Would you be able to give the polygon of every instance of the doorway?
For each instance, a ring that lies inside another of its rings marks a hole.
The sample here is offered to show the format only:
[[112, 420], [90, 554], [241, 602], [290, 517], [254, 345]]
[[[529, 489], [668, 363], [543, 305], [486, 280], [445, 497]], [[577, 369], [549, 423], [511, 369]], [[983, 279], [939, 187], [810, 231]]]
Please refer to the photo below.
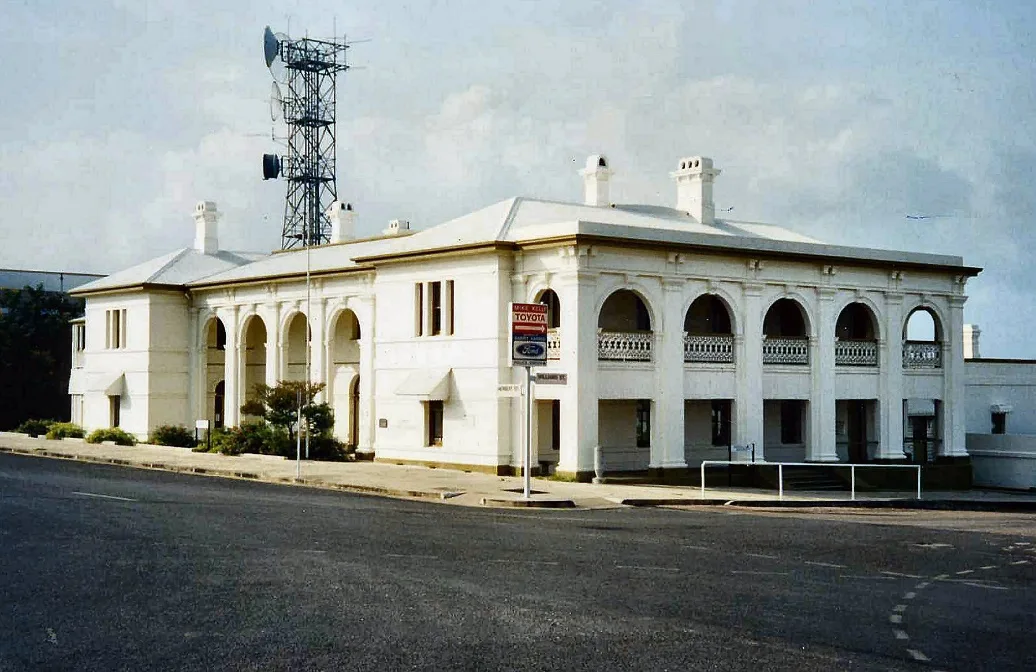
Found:
[[214, 391], [214, 407], [213, 409], [214, 416], [213, 428], [222, 428], [224, 425], [225, 385], [225, 381], [221, 380], [216, 385]]
[[349, 405], [350, 430], [349, 431], [349, 444], [354, 447], [358, 446], [359, 428], [359, 376], [357, 375], [354, 379], [350, 388]]
[[868, 461], [867, 412], [866, 402], [861, 400], [852, 400], [847, 402], [847, 413], [846, 420], [847, 424], [848, 454], [849, 463], [863, 463]]

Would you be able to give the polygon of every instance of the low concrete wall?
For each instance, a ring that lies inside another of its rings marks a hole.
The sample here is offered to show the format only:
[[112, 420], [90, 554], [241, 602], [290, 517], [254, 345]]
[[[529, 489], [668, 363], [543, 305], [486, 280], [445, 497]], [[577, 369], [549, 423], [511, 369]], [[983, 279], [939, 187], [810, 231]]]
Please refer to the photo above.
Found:
[[971, 457], [973, 472], [973, 481], [976, 486], [996, 487], [1027, 490], [1036, 488], [1036, 435], [1006, 434], [1002, 435], [967, 433], [966, 438], [967, 451]]

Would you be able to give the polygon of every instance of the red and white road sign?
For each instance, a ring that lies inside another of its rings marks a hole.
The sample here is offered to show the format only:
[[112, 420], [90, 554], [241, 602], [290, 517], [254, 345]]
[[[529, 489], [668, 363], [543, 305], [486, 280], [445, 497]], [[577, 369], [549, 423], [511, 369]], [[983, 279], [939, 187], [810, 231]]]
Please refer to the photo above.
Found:
[[546, 335], [548, 327], [547, 305], [536, 303], [512, 303], [512, 333], [523, 335]]

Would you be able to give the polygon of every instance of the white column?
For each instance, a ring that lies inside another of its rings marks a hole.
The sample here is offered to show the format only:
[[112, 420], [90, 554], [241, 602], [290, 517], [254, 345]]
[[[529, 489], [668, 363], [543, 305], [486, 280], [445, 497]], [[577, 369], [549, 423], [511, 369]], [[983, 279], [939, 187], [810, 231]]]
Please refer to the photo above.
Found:
[[733, 443], [740, 445], [755, 444], [756, 460], [764, 460], [762, 360], [763, 317], [761, 313], [761, 285], [750, 284], [743, 287], [743, 313], [740, 317], [735, 337], [736, 397], [734, 401], [734, 429]]
[[208, 416], [199, 415], [199, 410], [204, 406], [204, 388], [202, 382], [205, 378], [205, 371], [203, 367], [205, 360], [203, 356], [205, 344], [199, 323], [199, 309], [192, 306], [189, 310], [188, 335], [188, 354], [187, 383], [188, 391], [187, 416], [184, 421], [185, 426], [190, 429], [194, 427], [194, 420]]
[[240, 388], [241, 369], [243, 350], [239, 335], [238, 306], [233, 306], [228, 310], [225, 327], [226, 333], [224, 391], [225, 416], [224, 423], [227, 427], [236, 426], [239, 422], [240, 414], [239, 410], [242, 403]]
[[375, 397], [375, 308], [373, 295], [359, 298], [358, 305], [354, 311], [360, 325], [361, 338], [359, 346], [360, 352], [359, 370], [358, 453], [373, 453], [375, 449], [375, 424], [376, 420]]
[[592, 475], [594, 464], [594, 452], [599, 440], [597, 379], [598, 357], [596, 298], [597, 274], [587, 271], [582, 271], [559, 276], [555, 290], [558, 294], [561, 306], [561, 360], [568, 374], [568, 382], [561, 396], [561, 440], [558, 470], [586, 479]]
[[942, 439], [938, 456], [943, 457], [966, 457], [964, 413], [963, 307], [968, 297], [964, 296], [957, 295], [949, 297], [949, 318], [950, 324], [943, 328], [943, 379], [944, 383], [942, 407]]
[[[329, 379], [325, 378], [325, 352], [327, 345], [325, 337], [325, 328], [326, 306], [324, 299], [314, 297], [311, 301], [313, 316], [307, 316], [312, 334], [310, 346], [310, 380], [314, 383], [327, 383]], [[316, 396], [315, 400], [318, 404], [326, 401], [329, 397], [325, 388]]]
[[811, 388], [809, 440], [806, 461], [827, 462], [838, 461], [836, 446], [835, 407], [835, 325], [836, 317], [833, 312], [836, 290], [822, 286], [816, 290], [818, 298], [816, 316], [810, 347]]
[[662, 318], [655, 327], [655, 343], [658, 347], [653, 354], [656, 391], [652, 406], [650, 468], [673, 469], [687, 467], [684, 455], [683, 332], [683, 282], [678, 280], [663, 280], [663, 302], [660, 312]]
[[880, 444], [875, 457], [880, 460], [902, 460], [906, 457], [903, 450], [903, 380], [902, 361], [903, 357], [902, 312], [903, 294], [889, 291], [885, 297], [885, 318], [884, 341], [879, 343], [880, 369]]
[[275, 387], [279, 381], [286, 377], [282, 369], [282, 363], [286, 358], [285, 349], [281, 347], [281, 332], [280, 328], [281, 318], [281, 302], [274, 302], [263, 307], [263, 316], [267, 331], [266, 350], [265, 384], [271, 387]]

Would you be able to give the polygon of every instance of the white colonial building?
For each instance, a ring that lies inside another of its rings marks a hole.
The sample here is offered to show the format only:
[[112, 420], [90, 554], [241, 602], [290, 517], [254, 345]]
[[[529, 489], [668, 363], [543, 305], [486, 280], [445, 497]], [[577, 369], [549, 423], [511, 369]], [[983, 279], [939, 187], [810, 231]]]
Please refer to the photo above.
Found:
[[[545, 302], [550, 313], [549, 371], [567, 374], [566, 384], [535, 385], [533, 434], [537, 461], [582, 478], [591, 474], [597, 445], [609, 471], [679, 470], [728, 455], [728, 445], [754, 445], [757, 459], [793, 461], [954, 461], [965, 453], [963, 318], [965, 280], [979, 272], [956, 257], [829, 245], [776, 226], [716, 218], [711, 189], [719, 172], [708, 157], [681, 158], [676, 167], [674, 201], [668, 205], [614, 205], [607, 195], [611, 171], [604, 156], [592, 156], [581, 173], [586, 197], [581, 204], [517, 197], [421, 231], [396, 221], [378, 238], [353, 239], [353, 210], [336, 202], [332, 245], [261, 255], [219, 250], [216, 205], [206, 201], [196, 207], [196, 244], [75, 289], [86, 301], [86, 318], [74, 326], [75, 365], [70, 382], [74, 418], [90, 429], [118, 425], [142, 437], [159, 424], [240, 424], [240, 407], [258, 382], [306, 379], [308, 323], [310, 378], [326, 384], [326, 399], [335, 407], [337, 436], [379, 459], [508, 472], [521, 463], [523, 400], [498, 396], [498, 385], [523, 381], [524, 373], [509, 366], [508, 302]], [[919, 315], [930, 325], [924, 340], [908, 340], [908, 324]]]

